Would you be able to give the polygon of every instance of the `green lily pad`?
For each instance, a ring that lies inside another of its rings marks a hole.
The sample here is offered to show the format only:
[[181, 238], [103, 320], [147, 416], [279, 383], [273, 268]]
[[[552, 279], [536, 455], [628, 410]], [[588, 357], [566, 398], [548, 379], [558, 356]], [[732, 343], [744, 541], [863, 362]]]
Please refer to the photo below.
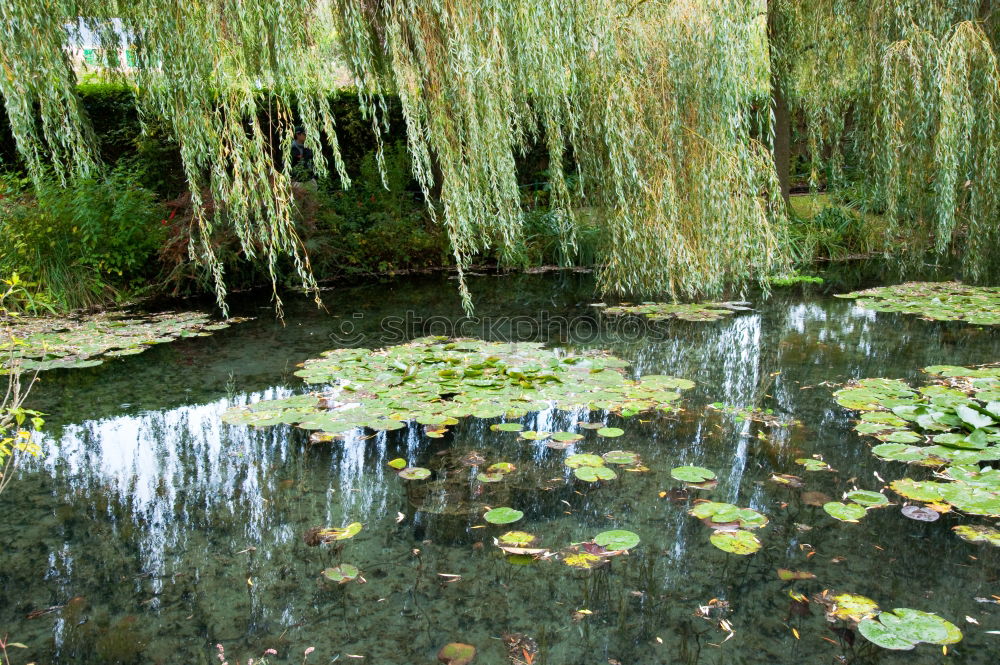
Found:
[[476, 648], [471, 645], [460, 643], [449, 643], [440, 649], [436, 659], [445, 665], [467, 665], [472, 662], [476, 654]]
[[345, 563], [332, 568], [328, 568], [322, 571], [323, 577], [328, 580], [339, 584], [343, 584], [355, 580], [360, 574], [360, 570], [354, 565]]
[[512, 463], [506, 462], [499, 462], [491, 465], [487, 468], [487, 472], [494, 473], [509, 474], [516, 470], [516, 468]]
[[491, 430], [497, 431], [510, 432], [520, 432], [525, 428], [519, 423], [503, 423], [491, 425]]
[[795, 460], [795, 462], [805, 467], [805, 471], [832, 471], [832, 469], [824, 460], [813, 458], [799, 458]]
[[586, 570], [591, 570], [607, 563], [608, 559], [585, 551], [576, 551], [563, 556], [562, 560], [568, 566], [575, 568]]
[[602, 466], [598, 467], [590, 466], [582, 466], [574, 469], [574, 475], [581, 480], [588, 482], [597, 482], [601, 480], [612, 480], [617, 478], [617, 474], [609, 468]]
[[602, 437], [609, 438], [615, 438], [623, 435], [625, 431], [619, 428], [611, 427], [603, 427], [595, 431], [597, 435]]
[[520, 433], [521, 438], [528, 440], [543, 440], [549, 438], [552, 434], [548, 432], [538, 431], [525, 431]]
[[860, 490], [854, 490], [846, 493], [846, 498], [851, 501], [862, 506], [869, 507], [878, 507], [888, 505], [889, 499], [883, 494], [879, 492]]
[[362, 530], [363, 526], [360, 522], [355, 522], [341, 528], [324, 528], [315, 530], [315, 537], [320, 541], [326, 543], [351, 539], [358, 534]]
[[702, 467], [694, 466], [680, 466], [672, 469], [670, 475], [675, 479], [685, 482], [697, 484], [716, 479], [716, 474], [710, 470]]
[[766, 516], [749, 508], [741, 508], [729, 503], [705, 501], [695, 504], [689, 513], [700, 519], [709, 520], [711, 524], [726, 525], [738, 523], [741, 529], [754, 529], [761, 528], [767, 524], [768, 520]]
[[[677, 379], [668, 391], [664, 381], [645, 382], [627, 379], [622, 371], [627, 363], [606, 353], [594, 351], [568, 355], [537, 343], [507, 343], [427, 337], [406, 344], [378, 349], [336, 349], [322, 353], [322, 357], [306, 361], [295, 374], [322, 389], [307, 404], [292, 406], [281, 400], [267, 401], [262, 408], [269, 415], [260, 422], [246, 422], [244, 406], [228, 411], [223, 418], [231, 424], [291, 424], [302, 428], [334, 431], [337, 425], [356, 427], [385, 427], [389, 421], [404, 423], [413, 420], [428, 427], [427, 436], [444, 437], [443, 427], [465, 417], [514, 419], [553, 406], [563, 410], [589, 409], [593, 403], [609, 411], [626, 414], [655, 410], [675, 410], [679, 392], [688, 386]], [[496, 431], [517, 431], [521, 425], [512, 422], [495, 425]], [[522, 432], [522, 439], [541, 440], [549, 434]], [[578, 435], [562, 434], [563, 441], [575, 440]]]
[[407, 461], [402, 458], [395, 458], [387, 463], [387, 465], [394, 469], [401, 470], [407, 467]]
[[594, 543], [603, 547], [610, 551], [627, 550], [631, 549], [638, 545], [640, 541], [639, 536], [631, 531], [623, 530], [613, 530], [600, 533], [594, 538]]
[[879, 610], [876, 602], [870, 598], [857, 594], [843, 593], [835, 595], [831, 598], [832, 606], [829, 613], [832, 618], [854, 622], [858, 622], [875, 614]]
[[529, 547], [535, 544], [539, 541], [538, 537], [532, 534], [522, 531], [510, 531], [501, 535], [498, 540], [501, 545], [516, 547]]
[[823, 505], [823, 510], [836, 519], [847, 522], [857, 522], [867, 514], [866, 507], [853, 503], [829, 502]]
[[564, 460], [565, 465], [571, 468], [576, 468], [585, 466], [596, 467], [603, 466], [604, 462], [603, 458], [597, 455], [580, 453], [578, 454], [571, 455]]
[[398, 473], [399, 477], [408, 480], [423, 480], [431, 476], [431, 470], [421, 467], [406, 467]]
[[727, 303], [692, 303], [688, 304], [674, 303], [645, 303], [638, 305], [622, 305], [602, 308], [603, 315], [618, 316], [624, 315], [641, 316], [653, 321], [660, 321], [668, 319], [677, 319], [694, 322], [713, 321], [732, 315], [740, 309], [750, 309], [744, 306]]
[[566, 443], [574, 442], [583, 439], [583, 435], [575, 433], [565, 432], [556, 432], [551, 435], [551, 438], [555, 441]]
[[1000, 548], [1000, 530], [991, 527], [978, 525], [959, 525], [951, 528], [961, 539], [971, 543], [986, 543]]
[[926, 643], [942, 645], [954, 644], [962, 639], [961, 631], [952, 623], [934, 614], [906, 608], [898, 608], [891, 611], [883, 612], [875, 618], [866, 618], [858, 624], [858, 631], [868, 640], [883, 648], [898, 650], [910, 650], [920, 643]]
[[750, 555], [760, 550], [762, 545], [758, 538], [753, 534], [747, 531], [740, 530], [730, 531], [717, 531], [713, 532], [710, 538], [711, 543], [717, 548], [729, 553], [740, 555]]
[[[899, 312], [919, 315], [924, 318], [938, 320], [960, 320], [979, 325], [1000, 325], [1000, 289], [992, 287], [977, 287], [955, 282], [910, 282], [893, 286], [879, 287], [840, 295], [836, 297], [857, 299], [858, 304], [867, 309], [882, 312]], [[942, 372], [948, 371], [950, 366], [935, 366]]]
[[477, 480], [486, 483], [491, 483], [500, 482], [506, 479], [507, 475], [505, 473], [497, 472], [481, 472], [476, 475]]
[[636, 452], [615, 450], [605, 453], [602, 457], [606, 464], [629, 465], [635, 464], [639, 462], [639, 458]]
[[498, 507], [487, 511], [483, 516], [486, 521], [493, 524], [506, 524], [515, 522], [519, 520], [524, 516], [523, 512], [518, 510], [507, 507]]

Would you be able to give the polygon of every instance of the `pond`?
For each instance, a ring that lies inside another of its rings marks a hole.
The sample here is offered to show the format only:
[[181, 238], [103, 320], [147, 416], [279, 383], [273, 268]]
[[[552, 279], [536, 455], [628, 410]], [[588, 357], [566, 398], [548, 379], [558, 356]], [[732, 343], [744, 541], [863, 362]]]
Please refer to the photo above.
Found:
[[[590, 274], [481, 276], [470, 280], [481, 322], [463, 321], [453, 281], [443, 277], [408, 278], [325, 292], [326, 312], [305, 301], [287, 303], [285, 324], [275, 321], [267, 300], [235, 299], [233, 313], [257, 318], [203, 338], [184, 339], [92, 368], [46, 372], [30, 403], [46, 413], [45, 458], [25, 467], [0, 500], [1, 631], [29, 648], [11, 651], [15, 663], [217, 663], [217, 643], [231, 664], [274, 648], [273, 663], [315, 663], [434, 663], [442, 646], [454, 642], [476, 646], [475, 663], [603, 664], [924, 663], [996, 664], [1000, 650], [1000, 549], [965, 543], [950, 530], [964, 519], [948, 513], [932, 524], [903, 517], [900, 497], [885, 489], [896, 505], [872, 511], [857, 524], [834, 520], [821, 506], [855, 488], [877, 491], [908, 472], [906, 465], [874, 458], [870, 440], [852, 430], [858, 415], [837, 405], [832, 393], [852, 379], [877, 376], [925, 383], [927, 365], [974, 365], [1000, 359], [1000, 330], [897, 313], [874, 313], [815, 286], [753, 298], [752, 308], [712, 322], [600, 317]], [[692, 380], [674, 411], [623, 415], [545, 410], [516, 419], [526, 430], [581, 433], [559, 449], [489, 427], [503, 419], [465, 418], [433, 438], [416, 422], [395, 431], [353, 431], [330, 442], [311, 443], [308, 432], [285, 425], [257, 428], [222, 423], [230, 407], [307, 392], [296, 366], [328, 349], [349, 346], [376, 348], [426, 334], [537, 341], [568, 350], [604, 349], [629, 362], [628, 378], [663, 374]], [[884, 609], [909, 608], [937, 613], [961, 628], [965, 639], [946, 648], [922, 643], [912, 651], [885, 651], [825, 617], [820, 604], [796, 602], [789, 592], [812, 598], [826, 591], [870, 596]], [[506, 558], [492, 540], [510, 529], [529, 531], [555, 552], [609, 530], [633, 531], [641, 542], [596, 570], [577, 570], [556, 559]], [[699, 498], [751, 508], [767, 517], [757, 554], [739, 557], [712, 546], [710, 529], [688, 513]], [[647, 470], [619, 470], [614, 480], [584, 483], [563, 463], [569, 455], [632, 450]], [[670, 469], [688, 465], [708, 468], [718, 477], [715, 489], [685, 491]], [[476, 483], [471, 458], [514, 464], [516, 472], [496, 483]], [[364, 526], [354, 537], [316, 546], [305, 536], [313, 527], [341, 527], [357, 522]], [[515, 524], [489, 525], [479, 509], [504, 506], [524, 513]], [[397, 458], [432, 471], [428, 480], [403, 480], [388, 463]], [[359, 578], [341, 585], [320, 578], [323, 571], [344, 564], [356, 566]], [[818, 456], [833, 470], [809, 471], [794, 460]], [[606, 439], [580, 421], [622, 429], [623, 435]], [[805, 486], [787, 487], [771, 481], [773, 473], [798, 476]], [[813, 574], [783, 581], [777, 569]]]

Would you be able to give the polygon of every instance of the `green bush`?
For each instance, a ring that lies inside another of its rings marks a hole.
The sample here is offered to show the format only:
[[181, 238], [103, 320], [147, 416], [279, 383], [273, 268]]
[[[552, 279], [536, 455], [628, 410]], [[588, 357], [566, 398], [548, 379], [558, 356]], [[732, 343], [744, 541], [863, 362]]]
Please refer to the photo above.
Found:
[[156, 274], [157, 267], [149, 263], [164, 237], [162, 228], [163, 210], [153, 193], [140, 184], [141, 176], [126, 160], [108, 175], [63, 186], [57, 182], [47, 182], [36, 189], [10, 176], [0, 181], [4, 197], [0, 202], [0, 274], [18, 273], [26, 281], [34, 284], [57, 308], [67, 310], [106, 304], [116, 299], [123, 290], [130, 291]]

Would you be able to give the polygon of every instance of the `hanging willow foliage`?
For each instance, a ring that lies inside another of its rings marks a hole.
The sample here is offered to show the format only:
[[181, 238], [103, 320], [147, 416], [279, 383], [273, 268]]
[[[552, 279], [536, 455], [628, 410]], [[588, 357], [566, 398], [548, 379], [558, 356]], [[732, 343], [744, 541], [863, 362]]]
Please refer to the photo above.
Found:
[[867, 171], [884, 203], [893, 243], [886, 250], [920, 261], [927, 251], [959, 255], [967, 279], [993, 278], [1000, 267], [1000, 254], [994, 250], [1000, 238], [1000, 162], [997, 143], [1000, 126], [1000, 74], [997, 63], [997, 23], [990, 0], [898, 0], [866, 3], [847, 0], [769, 0], [769, 11], [776, 13], [782, 28], [777, 46], [787, 77], [790, 103], [806, 117], [815, 182], [824, 170], [829, 187], [840, 186], [841, 148], [851, 146], [855, 162]]
[[[99, 169], [90, 129], [75, 97], [75, 76], [64, 46], [75, 31], [94, 32], [107, 52], [129, 47], [139, 67], [119, 75], [135, 88], [143, 116], [165, 119], [175, 133], [196, 207], [193, 253], [214, 272], [220, 304], [224, 302], [224, 274], [208, 238], [220, 223], [234, 227], [248, 256], [262, 260], [274, 276], [276, 259], [290, 255], [305, 286], [316, 286], [293, 225], [290, 170], [275, 166], [274, 154], [289, 147], [270, 145], [271, 135], [288, 136], [294, 121], [333, 146], [334, 168], [346, 183], [327, 95], [338, 78], [331, 73], [339, 59], [349, 66], [376, 136], [386, 125], [386, 95], [396, 95], [402, 106], [415, 175], [438, 219], [445, 224], [460, 271], [476, 253], [493, 246], [510, 258], [520, 242], [522, 220], [515, 165], [519, 153], [541, 139], [549, 153], [552, 207], [561, 227], [564, 254], [573, 255], [575, 222], [580, 215], [606, 228], [600, 284], [605, 291], [646, 295], [715, 293], [761, 279], [784, 264], [783, 212], [766, 148], [751, 138], [751, 107], [761, 83], [747, 63], [762, 62], [759, 7], [741, 0], [610, 1], [604, 0], [300, 0], [177, 2], [173, 0], [6, 0], [0, 4], [0, 86], [20, 152], [35, 178], [52, 171], [65, 180]], [[205, 192], [214, 198], [216, 214], [209, 217], [201, 209]], [[328, 168], [317, 149], [317, 170], [322, 177]], [[267, 108], [269, 128], [261, 125], [259, 109]], [[472, 305], [462, 279], [465, 307]]]

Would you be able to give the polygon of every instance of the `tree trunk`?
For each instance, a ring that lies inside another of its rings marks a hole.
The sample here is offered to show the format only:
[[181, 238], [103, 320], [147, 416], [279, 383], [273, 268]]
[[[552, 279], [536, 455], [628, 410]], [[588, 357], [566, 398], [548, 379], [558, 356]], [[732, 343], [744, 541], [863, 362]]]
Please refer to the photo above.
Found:
[[778, 0], [767, 0], [767, 34], [770, 59], [770, 77], [772, 100], [773, 126], [774, 135], [772, 148], [774, 164], [783, 199], [788, 203], [790, 191], [790, 115], [784, 90], [780, 64], [776, 51], [779, 43], [778, 26]]

